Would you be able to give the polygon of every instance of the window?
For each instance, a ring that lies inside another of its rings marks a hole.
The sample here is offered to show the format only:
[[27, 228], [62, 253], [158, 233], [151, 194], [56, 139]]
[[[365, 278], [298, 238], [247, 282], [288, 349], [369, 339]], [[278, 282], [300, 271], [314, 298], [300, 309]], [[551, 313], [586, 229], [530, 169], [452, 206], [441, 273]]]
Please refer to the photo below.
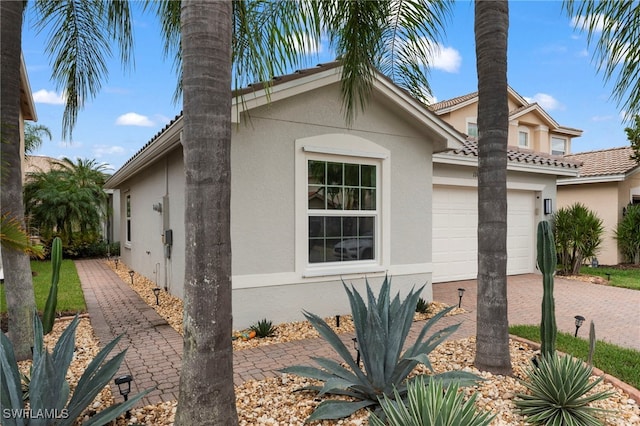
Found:
[[477, 138], [478, 136], [478, 130], [477, 123], [473, 122], [467, 122], [467, 135], [471, 137]]
[[518, 146], [524, 148], [528, 148], [529, 146], [529, 132], [528, 128], [520, 127], [518, 131]]
[[308, 224], [308, 264], [317, 264], [333, 262], [350, 262], [376, 259], [376, 228], [378, 224], [377, 165], [369, 162], [336, 162], [310, 158], [307, 162]]
[[555, 137], [551, 136], [551, 154], [554, 155], [565, 155], [566, 153], [566, 142], [567, 142], [565, 138]]
[[126, 241], [127, 243], [131, 243], [131, 196], [127, 194], [126, 199]]

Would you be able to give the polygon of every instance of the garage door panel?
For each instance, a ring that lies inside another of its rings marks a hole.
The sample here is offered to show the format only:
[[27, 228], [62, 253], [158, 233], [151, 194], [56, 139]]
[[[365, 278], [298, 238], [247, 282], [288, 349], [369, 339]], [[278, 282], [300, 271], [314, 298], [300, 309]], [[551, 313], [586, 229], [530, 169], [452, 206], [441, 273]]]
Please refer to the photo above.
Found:
[[[477, 188], [434, 186], [433, 195], [433, 262], [434, 268], [433, 281], [438, 282], [477, 278]], [[508, 229], [507, 242], [508, 260], [507, 268], [508, 274], [516, 274], [532, 272], [534, 243], [533, 239], [535, 198], [532, 192], [524, 191], [508, 191]]]

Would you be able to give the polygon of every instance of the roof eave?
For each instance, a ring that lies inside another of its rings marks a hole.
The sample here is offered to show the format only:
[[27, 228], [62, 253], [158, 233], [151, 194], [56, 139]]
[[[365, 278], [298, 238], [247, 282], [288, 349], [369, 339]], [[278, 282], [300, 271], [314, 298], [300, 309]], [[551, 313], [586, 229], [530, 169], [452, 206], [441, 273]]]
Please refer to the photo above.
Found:
[[104, 189], [116, 189], [130, 178], [155, 162], [169, 151], [173, 149], [179, 145], [181, 141], [182, 121], [182, 116], [180, 116], [155, 140], [144, 148], [110, 177], [104, 184]]
[[[562, 166], [554, 166], [546, 164], [524, 163], [509, 160], [507, 164], [507, 171], [517, 171], [521, 172], [543, 174], [568, 177], [573, 177], [578, 176], [579, 172], [578, 168]], [[473, 166], [477, 167], [478, 160], [475, 155], [459, 155], [443, 153], [433, 155], [433, 163], [456, 165]]]
[[28, 76], [24, 57], [21, 53], [20, 78], [20, 92], [21, 99], [20, 99], [23, 118], [26, 120], [37, 121], [37, 114]]

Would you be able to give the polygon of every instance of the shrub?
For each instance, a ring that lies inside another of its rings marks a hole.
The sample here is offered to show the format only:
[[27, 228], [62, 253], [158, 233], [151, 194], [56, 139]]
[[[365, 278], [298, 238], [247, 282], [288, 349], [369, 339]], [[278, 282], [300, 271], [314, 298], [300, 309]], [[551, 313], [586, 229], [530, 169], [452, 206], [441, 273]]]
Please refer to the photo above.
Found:
[[624, 218], [619, 222], [615, 233], [615, 237], [618, 241], [618, 245], [623, 255], [627, 261], [637, 264], [640, 264], [640, 205], [636, 204], [637, 205], [630, 205], [626, 208]]
[[402, 398], [396, 390], [394, 393], [395, 401], [384, 395], [380, 402], [382, 410], [387, 420], [387, 424], [372, 412], [369, 418], [369, 425], [374, 426], [420, 426], [443, 425], [488, 426], [495, 416], [488, 413], [478, 413], [475, 408], [476, 392], [468, 400], [463, 402], [463, 394], [458, 392], [458, 384], [453, 384], [444, 389], [442, 382], [438, 380], [433, 381], [427, 386], [422, 376], [415, 380], [408, 384], [406, 400]]
[[[119, 337], [105, 346], [88, 366], [82, 375], [72, 395], [68, 383], [65, 378], [74, 355], [75, 343], [75, 332], [80, 319], [76, 317], [63, 332], [51, 353], [44, 347], [42, 325], [37, 315], [34, 315], [34, 337], [33, 360], [28, 386], [29, 410], [26, 410], [20, 374], [11, 343], [4, 334], [0, 332], [0, 363], [2, 375], [0, 391], [0, 410], [4, 426], [54, 425], [61, 426], [71, 426], [112, 378], [118, 370], [126, 351], [121, 352], [104, 362], [119, 340]], [[127, 402], [116, 404], [96, 414], [85, 425], [103, 425], [110, 422], [134, 406], [151, 388], [130, 398]]]
[[532, 394], [518, 394], [514, 402], [521, 414], [527, 417], [527, 422], [532, 424], [541, 425], [593, 426], [602, 424], [593, 415], [604, 410], [587, 405], [592, 402], [608, 398], [613, 393], [607, 392], [598, 392], [585, 395], [602, 381], [602, 376], [591, 382], [590, 378], [593, 368], [568, 355], [561, 357], [555, 354], [541, 357], [537, 367], [531, 367], [525, 372], [529, 380], [521, 382]]
[[[317, 391], [320, 395], [331, 394], [351, 396], [358, 401], [323, 400], [306, 421], [344, 418], [362, 408], [376, 406], [384, 395], [395, 398], [394, 389], [401, 398], [407, 394], [407, 376], [420, 363], [432, 370], [428, 354], [458, 328], [460, 324], [451, 325], [426, 338], [426, 334], [435, 323], [454, 308], [445, 309], [425, 323], [415, 342], [402, 353], [403, 348], [412, 324], [416, 305], [423, 286], [416, 291], [412, 289], [402, 302], [397, 294], [391, 301], [390, 292], [390, 280], [386, 277], [376, 299], [367, 280], [366, 285], [368, 306], [353, 286], [349, 288], [343, 283], [350, 302], [358, 347], [363, 363], [363, 369], [353, 358], [352, 354], [339, 337], [323, 319], [309, 312], [304, 312], [305, 316], [318, 332], [333, 348], [346, 364], [348, 368], [329, 358], [313, 358], [320, 368], [309, 366], [291, 366], [280, 371], [325, 382], [323, 386], [309, 386], [302, 389]], [[445, 385], [454, 381], [465, 385], [475, 383], [479, 378], [471, 373], [461, 372], [447, 372], [428, 377], [443, 380]]]
[[429, 310], [429, 303], [424, 299], [423, 298], [419, 298], [417, 302], [416, 308], [415, 310], [416, 312], [426, 314]]
[[584, 260], [595, 257], [602, 240], [604, 229], [601, 219], [596, 214], [581, 203], [576, 203], [569, 207], [559, 209], [553, 216], [555, 240], [557, 252], [562, 273], [577, 275]]
[[268, 321], [267, 319], [262, 319], [255, 324], [250, 327], [250, 330], [255, 332], [257, 337], [262, 338], [269, 337], [273, 335], [276, 331], [276, 327], [272, 325], [272, 321]]

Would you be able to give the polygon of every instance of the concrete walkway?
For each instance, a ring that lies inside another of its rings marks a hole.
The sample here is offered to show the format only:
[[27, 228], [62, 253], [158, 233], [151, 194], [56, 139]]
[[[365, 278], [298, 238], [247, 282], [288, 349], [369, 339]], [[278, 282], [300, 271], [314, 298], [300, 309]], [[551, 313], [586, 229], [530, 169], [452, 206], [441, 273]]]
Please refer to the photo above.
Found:
[[[182, 337], [174, 330], [101, 260], [78, 260], [76, 263], [92, 325], [102, 346], [119, 334], [124, 334], [119, 349], [129, 348], [119, 374], [133, 374], [132, 393], [154, 386], [156, 390], [146, 397], [142, 404], [150, 404], [177, 399], [182, 348]], [[555, 285], [556, 316], [559, 330], [574, 333], [574, 317], [579, 314], [588, 319], [578, 333], [582, 337], [588, 336], [588, 321], [594, 321], [598, 338], [623, 346], [640, 350], [640, 291], [582, 283], [556, 278]], [[249, 379], [261, 379], [278, 375], [277, 369], [296, 364], [312, 364], [311, 357], [321, 356], [335, 358], [333, 350], [319, 338], [259, 347], [234, 353], [234, 383], [238, 385]], [[535, 324], [539, 322], [542, 293], [541, 276], [530, 274], [508, 277], [509, 320], [511, 324]], [[457, 288], [466, 288], [461, 305], [468, 313], [444, 318], [438, 323], [439, 329], [458, 322], [463, 322], [453, 338], [474, 336], [476, 328], [475, 306], [476, 298], [476, 282], [472, 280], [433, 285], [434, 300], [452, 304], [458, 304]], [[415, 337], [422, 323], [415, 323], [409, 338]], [[350, 348], [352, 335], [346, 334], [341, 336]], [[112, 385], [114, 396], [119, 400], [118, 390]]]

